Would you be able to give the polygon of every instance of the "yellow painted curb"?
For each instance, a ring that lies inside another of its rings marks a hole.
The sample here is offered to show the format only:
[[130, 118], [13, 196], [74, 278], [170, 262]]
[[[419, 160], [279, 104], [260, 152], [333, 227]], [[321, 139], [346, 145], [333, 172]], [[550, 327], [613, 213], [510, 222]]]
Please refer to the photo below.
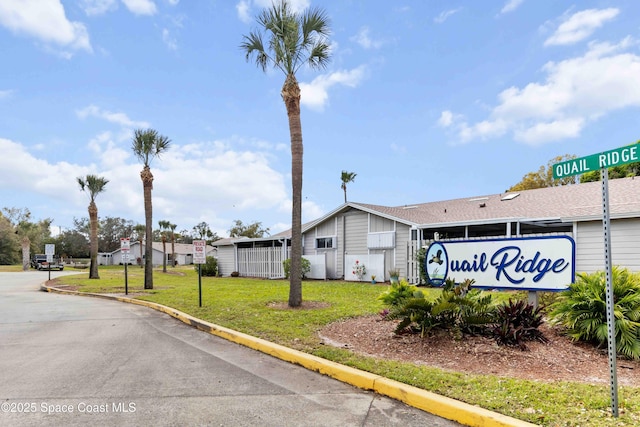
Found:
[[43, 284], [40, 290], [64, 294], [88, 296], [119, 301], [148, 307], [164, 313], [200, 330], [233, 342], [256, 350], [288, 362], [296, 364], [365, 390], [371, 390], [377, 393], [403, 402], [411, 406], [470, 427], [535, 427], [536, 425], [443, 396], [374, 374], [356, 369], [249, 335], [202, 320], [170, 307], [147, 301], [120, 296], [72, 291], [47, 286]]

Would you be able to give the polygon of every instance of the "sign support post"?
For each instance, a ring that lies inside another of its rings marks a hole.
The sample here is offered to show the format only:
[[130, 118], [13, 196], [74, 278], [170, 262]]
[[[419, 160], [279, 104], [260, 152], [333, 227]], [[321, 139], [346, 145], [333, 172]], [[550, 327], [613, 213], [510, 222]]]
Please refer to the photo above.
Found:
[[46, 244], [45, 247], [45, 254], [47, 259], [48, 269], [48, 280], [51, 280], [51, 264], [53, 260], [55, 253], [55, 244]]
[[206, 262], [206, 240], [193, 240], [193, 260], [194, 264], [198, 264], [198, 281], [199, 303], [199, 307], [202, 307], [202, 296], [201, 265]]
[[608, 168], [633, 163], [640, 161], [640, 145], [634, 144], [587, 156], [558, 163], [553, 166], [553, 178], [557, 179], [580, 174], [594, 170], [600, 170], [602, 190], [604, 248], [606, 287], [606, 315], [608, 327], [608, 332], [607, 336], [611, 391], [611, 405], [613, 417], [619, 417], [618, 402], [617, 373], [617, 358], [615, 324], [614, 301], [612, 270], [610, 217], [608, 183]]
[[610, 217], [608, 186], [608, 168], [601, 168], [603, 215], [604, 250], [605, 264], [606, 288], [606, 312], [608, 328], [608, 350], [610, 374], [612, 415], [615, 417], [619, 417], [618, 404], [617, 375], [617, 358], [615, 327], [614, 302], [613, 284], [612, 275]]
[[121, 238], [121, 246], [122, 260], [124, 265], [125, 279], [125, 295], [128, 295], [128, 266], [130, 247], [130, 238]]

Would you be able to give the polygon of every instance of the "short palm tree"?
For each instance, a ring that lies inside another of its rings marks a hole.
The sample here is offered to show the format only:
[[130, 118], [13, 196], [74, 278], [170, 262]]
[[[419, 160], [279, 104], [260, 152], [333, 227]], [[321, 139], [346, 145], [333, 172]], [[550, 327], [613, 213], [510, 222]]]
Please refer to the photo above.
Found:
[[145, 237], [146, 227], [144, 224], [136, 224], [133, 228], [135, 235], [137, 241], [138, 239], [140, 252], [139, 254], [140, 261], [139, 263], [141, 269], [143, 266], [142, 259], [143, 261], [143, 242]]
[[170, 222], [165, 220], [161, 220], [160, 222], [159, 220], [159, 226], [161, 234], [161, 239], [163, 246], [163, 272], [166, 273], [167, 271], [166, 267], [167, 263], [166, 249], [167, 233], [167, 232], [170, 228]]
[[347, 184], [353, 182], [354, 182], [355, 178], [357, 174], [352, 172], [348, 172], [344, 170], [343, 170], [341, 174], [341, 182], [342, 180], [341, 188], [343, 189], [344, 193], [344, 202], [346, 205], [347, 201]]
[[85, 177], [78, 177], [77, 181], [80, 187], [81, 191], [87, 191], [90, 198], [90, 203], [88, 207], [90, 226], [90, 272], [89, 279], [99, 279], [97, 259], [98, 249], [98, 238], [97, 234], [98, 224], [98, 209], [95, 203], [95, 200], [98, 194], [104, 191], [104, 188], [109, 181], [105, 178], [90, 174]]
[[145, 130], [139, 129], [134, 131], [134, 137], [132, 143], [132, 149], [137, 158], [143, 163], [144, 167], [140, 174], [143, 185], [144, 197], [145, 219], [145, 233], [146, 237], [145, 254], [144, 289], [153, 289], [153, 261], [152, 257], [153, 253], [152, 240], [152, 200], [153, 178], [150, 168], [150, 164], [154, 157], [158, 157], [169, 148], [171, 140], [165, 136], [159, 134], [156, 130], [150, 129]]
[[266, 35], [261, 31], [251, 31], [248, 36], [244, 36], [241, 45], [247, 60], [253, 57], [257, 66], [266, 72], [268, 67], [280, 69], [286, 76], [281, 92], [288, 116], [291, 144], [292, 166], [292, 217], [291, 260], [289, 306], [298, 308], [302, 303], [301, 265], [302, 249], [301, 231], [302, 199], [303, 155], [302, 131], [300, 116], [300, 102], [301, 92], [296, 76], [298, 69], [304, 64], [314, 69], [321, 69], [327, 66], [330, 55], [330, 50], [327, 38], [329, 34], [329, 21], [324, 11], [316, 8], [307, 10], [301, 13], [294, 12], [286, 0], [273, 1], [271, 7], [263, 10], [257, 18], [258, 23]]
[[169, 222], [168, 227], [171, 231], [171, 240], [172, 248], [171, 267], [175, 267], [176, 263], [175, 242], [175, 237], [176, 239], [175, 232], [176, 227], [177, 229], [177, 224], [170, 223]]

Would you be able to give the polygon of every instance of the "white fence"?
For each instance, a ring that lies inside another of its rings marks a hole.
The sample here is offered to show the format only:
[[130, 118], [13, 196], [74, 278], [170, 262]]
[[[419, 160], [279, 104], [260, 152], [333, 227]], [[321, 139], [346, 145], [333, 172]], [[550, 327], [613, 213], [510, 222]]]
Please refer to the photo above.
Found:
[[[238, 271], [241, 276], [275, 279], [285, 277], [284, 269], [282, 263], [286, 258], [282, 247], [265, 247], [263, 248], [239, 248], [237, 252], [238, 260]], [[305, 277], [312, 279], [326, 279], [326, 257], [324, 253], [320, 255], [304, 255], [304, 258], [309, 259], [311, 266], [311, 271]]]
[[249, 277], [272, 278], [284, 278], [284, 271], [282, 263], [285, 258], [283, 249], [279, 247], [266, 247], [264, 248], [239, 248], [237, 251], [238, 271], [241, 276]]

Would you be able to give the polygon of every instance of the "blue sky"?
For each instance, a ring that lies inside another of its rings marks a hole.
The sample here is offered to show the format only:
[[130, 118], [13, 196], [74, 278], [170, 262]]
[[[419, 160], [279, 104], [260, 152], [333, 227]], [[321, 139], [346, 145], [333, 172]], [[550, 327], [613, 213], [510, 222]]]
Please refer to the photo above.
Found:
[[[358, 174], [348, 188], [349, 201], [392, 206], [500, 193], [559, 154], [590, 155], [640, 140], [640, 1], [587, 0], [578, 2], [542, 0], [448, 1], [294, 0], [293, 8], [322, 7], [331, 19], [332, 60], [325, 71], [299, 70], [304, 148], [303, 222], [315, 219], [344, 203], [339, 177], [342, 169]], [[0, 5], [0, 207], [28, 208], [35, 219], [52, 218], [54, 227], [71, 228], [74, 218], [87, 217], [88, 196], [80, 190], [75, 177], [96, 174], [111, 180], [97, 200], [100, 216], [120, 217], [144, 223], [140, 164], [130, 149], [134, 129], [151, 127], [172, 140], [172, 150], [152, 162], [154, 221], [169, 220], [185, 230], [204, 220], [223, 238], [237, 218], [248, 224], [258, 220], [274, 234], [290, 227], [290, 155], [288, 123], [280, 92], [285, 76], [277, 69], [264, 73], [245, 58], [239, 47], [243, 35], [256, 28], [255, 17], [270, 0], [1, 0]]]

